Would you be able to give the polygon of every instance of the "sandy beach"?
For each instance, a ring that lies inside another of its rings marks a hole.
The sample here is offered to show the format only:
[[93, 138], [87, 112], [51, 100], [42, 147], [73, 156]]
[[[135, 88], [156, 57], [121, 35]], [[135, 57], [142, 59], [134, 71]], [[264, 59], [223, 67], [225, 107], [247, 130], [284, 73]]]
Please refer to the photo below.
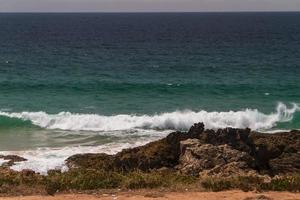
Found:
[[1, 200], [37, 200], [41, 199], [46, 200], [65, 200], [69, 199], [84, 200], [95, 200], [99, 199], [106, 200], [142, 200], [148, 200], [152, 199], [161, 200], [165, 199], [180, 200], [184, 199], [187, 200], [221, 200], [219, 199], [242, 200], [268, 199], [281, 200], [295, 200], [300, 199], [300, 193], [282, 192], [270, 192], [262, 193], [248, 192], [244, 192], [236, 190], [231, 191], [219, 192], [185, 192], [179, 193], [175, 192], [169, 193], [149, 192], [145, 191], [141, 192], [130, 192], [115, 194], [97, 194], [92, 195], [82, 194], [61, 194], [53, 196], [30, 196], [22, 197], [24, 196], [16, 197], [0, 197]]

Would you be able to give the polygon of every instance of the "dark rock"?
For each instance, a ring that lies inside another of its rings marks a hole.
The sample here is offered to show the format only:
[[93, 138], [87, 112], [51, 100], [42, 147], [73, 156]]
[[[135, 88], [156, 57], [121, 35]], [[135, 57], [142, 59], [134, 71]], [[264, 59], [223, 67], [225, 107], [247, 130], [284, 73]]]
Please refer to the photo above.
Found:
[[3, 156], [5, 155], [0, 155], [0, 159], [1, 158], [5, 160], [10, 160], [14, 162], [17, 162], [26, 161], [28, 160], [24, 158], [16, 155], [9, 155]]
[[21, 171], [21, 175], [24, 176], [28, 176], [26, 177], [31, 176], [35, 175], [35, 172], [33, 170], [25, 169]]
[[188, 133], [190, 136], [190, 138], [199, 138], [202, 133], [203, 133], [204, 129], [204, 124], [202, 123], [198, 123], [194, 124], [189, 130]]
[[149, 143], [144, 146], [134, 148], [130, 149], [126, 149], [119, 153], [113, 156], [108, 155], [104, 154], [88, 154], [76, 155], [69, 157], [66, 161], [67, 166], [72, 169], [78, 167], [100, 169], [107, 170], [130, 171], [138, 169], [144, 171], [148, 171], [152, 169], [158, 169], [164, 167], [168, 168], [176, 166], [178, 162], [180, 154], [180, 141], [188, 139], [188, 134], [179, 132], [175, 132], [168, 135], [167, 137], [157, 141]]
[[67, 163], [68, 168], [73, 169], [81, 167], [84, 168], [88, 169], [89, 168], [97, 169], [110, 170], [114, 169], [114, 166], [113, 161], [114, 163], [114, 158], [113, 156], [101, 153], [102, 154], [80, 154], [74, 155], [70, 157], [66, 160], [66, 165]]
[[16, 155], [9, 155], [3, 156], [5, 155], [0, 155], [0, 158], [8, 161], [4, 163], [3, 162], [2, 167], [9, 167], [15, 164], [15, 162], [19, 162], [26, 161], [28, 160], [24, 158]]
[[[287, 152], [297, 154], [300, 150], [300, 131], [294, 131], [286, 133], [266, 134], [255, 132], [253, 132], [249, 129], [239, 129], [227, 128], [225, 129], [220, 129], [216, 131], [210, 130], [206, 130], [200, 135], [199, 140], [204, 144], [208, 144], [219, 145], [228, 144], [233, 148], [240, 151], [246, 152], [255, 159], [251, 165], [260, 173], [266, 173], [272, 175], [280, 173], [279, 171], [282, 171], [287, 159], [292, 161], [286, 153], [285, 159], [280, 158], [280, 156], [283, 152]], [[294, 166], [292, 170], [298, 170], [298, 164], [297, 166], [298, 158], [295, 154], [293, 158], [296, 162], [292, 165]], [[284, 172], [290, 172], [291, 170], [286, 167]], [[277, 159], [271, 162], [273, 158], [277, 158]]]
[[204, 131], [204, 132], [199, 139], [200, 139], [202, 143], [207, 143], [211, 144], [216, 145], [228, 144], [234, 148], [242, 151], [251, 152], [251, 151], [253, 147], [253, 143], [249, 136], [251, 130], [249, 129], [240, 129], [226, 128], [224, 129], [220, 129], [216, 131], [216, 132], [212, 130], [208, 130]]
[[252, 140], [256, 148], [256, 154], [257, 160], [260, 160], [265, 166], [257, 166], [261, 169], [265, 169], [270, 175], [285, 174], [296, 173], [300, 171], [300, 131], [292, 131], [290, 132], [270, 134], [255, 133], [251, 133], [250, 137]]
[[300, 154], [298, 153], [283, 153], [278, 157], [270, 160], [269, 163], [271, 169], [274, 175], [275, 174], [288, 174], [299, 173], [300, 171]]
[[255, 173], [271, 175], [276, 175], [300, 172], [300, 131], [295, 131], [271, 134], [253, 132], [249, 129], [238, 129], [230, 128], [220, 129], [216, 131], [212, 130], [204, 130], [203, 122], [193, 125], [187, 133], [181, 132], [175, 132], [162, 139], [137, 148], [126, 149], [116, 155], [96, 154], [85, 154], [72, 156], [65, 161], [69, 168], [86, 168], [106, 170], [114, 170], [126, 172], [138, 169], [144, 171], [149, 171], [163, 168], [174, 169], [177, 165], [177, 169], [185, 173], [196, 175], [200, 173], [209, 175], [214, 174], [226, 174], [234, 173], [238, 174], [249, 173]]
[[125, 171], [129, 171], [133, 169], [137, 169], [145, 171], [152, 169], [158, 169], [164, 167], [173, 167], [178, 164], [180, 153], [180, 141], [185, 140], [189, 138], [188, 134], [179, 132], [175, 132], [170, 134], [165, 138], [148, 144], [147, 145], [131, 149], [124, 150], [121, 152], [115, 155], [115, 164], [117, 168]]

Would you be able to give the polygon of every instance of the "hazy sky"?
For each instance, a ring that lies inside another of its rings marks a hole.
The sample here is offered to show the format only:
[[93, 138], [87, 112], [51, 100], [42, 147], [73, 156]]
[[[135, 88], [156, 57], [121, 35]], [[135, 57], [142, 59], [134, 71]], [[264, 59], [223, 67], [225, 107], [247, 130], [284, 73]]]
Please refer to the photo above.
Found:
[[0, 0], [0, 12], [33, 12], [31, 11], [40, 12], [112, 12], [128, 12], [161, 11], [300, 11], [300, 0]]

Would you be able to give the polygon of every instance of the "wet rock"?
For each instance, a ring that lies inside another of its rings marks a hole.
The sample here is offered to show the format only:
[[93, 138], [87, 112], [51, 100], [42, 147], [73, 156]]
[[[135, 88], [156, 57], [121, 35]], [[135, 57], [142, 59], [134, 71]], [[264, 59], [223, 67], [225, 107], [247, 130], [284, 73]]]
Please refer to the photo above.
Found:
[[3, 167], [9, 167], [14, 165], [16, 163], [14, 162], [19, 162], [26, 161], [28, 160], [24, 158], [16, 155], [9, 155], [3, 156], [5, 155], [0, 155], [0, 159], [3, 159], [7, 161], [8, 162], [3, 163], [2, 166]]
[[5, 155], [0, 155], [0, 159], [1, 158], [5, 160], [10, 160], [14, 162], [18, 162], [25, 161], [28, 160], [24, 158], [16, 155], [9, 155], [3, 156]]
[[202, 123], [198, 123], [194, 124], [189, 130], [188, 133], [190, 136], [190, 138], [199, 138], [201, 134], [202, 134], [205, 129], [204, 128], [204, 124]]
[[168, 135], [167, 137], [157, 141], [149, 143], [144, 146], [134, 148], [130, 149], [126, 149], [119, 153], [113, 156], [108, 155], [104, 154], [88, 154], [76, 155], [69, 157], [66, 161], [67, 166], [71, 169], [80, 167], [87, 168], [100, 169], [109, 170], [126, 171], [130, 171], [138, 169], [144, 171], [148, 171], [154, 169], [159, 169], [163, 167], [171, 168], [177, 165], [179, 160], [180, 152], [180, 141], [185, 140], [189, 138], [188, 134], [179, 132], [175, 132]]
[[110, 170], [114, 169], [114, 164], [113, 166], [114, 158], [113, 156], [102, 153], [100, 154], [80, 154], [74, 155], [70, 157], [66, 160], [66, 165], [67, 163], [68, 168], [72, 169], [81, 168], [79, 167], [88, 169], [90, 168], [97, 169]]
[[175, 132], [170, 134], [165, 138], [148, 144], [147, 145], [131, 149], [124, 150], [115, 156], [115, 164], [119, 170], [128, 171], [135, 169], [146, 171], [153, 169], [158, 169], [164, 167], [170, 168], [176, 166], [178, 162], [180, 154], [180, 141], [185, 140], [189, 138], [188, 134], [179, 132]]

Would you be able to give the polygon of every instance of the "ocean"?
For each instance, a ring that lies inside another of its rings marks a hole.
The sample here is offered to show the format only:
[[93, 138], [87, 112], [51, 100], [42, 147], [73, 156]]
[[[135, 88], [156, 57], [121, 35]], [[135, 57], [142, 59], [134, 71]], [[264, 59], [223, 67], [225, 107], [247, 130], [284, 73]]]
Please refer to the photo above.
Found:
[[187, 131], [193, 123], [204, 122], [206, 128], [215, 129], [227, 127], [246, 128], [266, 132], [275, 132], [281, 130], [300, 129], [300, 12], [282, 13], [67, 13], [22, 13], [0, 13], [0, 154], [14, 154], [24, 156], [28, 161], [19, 163], [12, 168], [18, 170], [28, 168], [43, 173], [50, 169], [65, 169], [64, 161], [68, 156], [78, 153], [95, 153], [102, 152], [112, 154], [126, 148], [138, 146], [163, 137], [175, 130]]

